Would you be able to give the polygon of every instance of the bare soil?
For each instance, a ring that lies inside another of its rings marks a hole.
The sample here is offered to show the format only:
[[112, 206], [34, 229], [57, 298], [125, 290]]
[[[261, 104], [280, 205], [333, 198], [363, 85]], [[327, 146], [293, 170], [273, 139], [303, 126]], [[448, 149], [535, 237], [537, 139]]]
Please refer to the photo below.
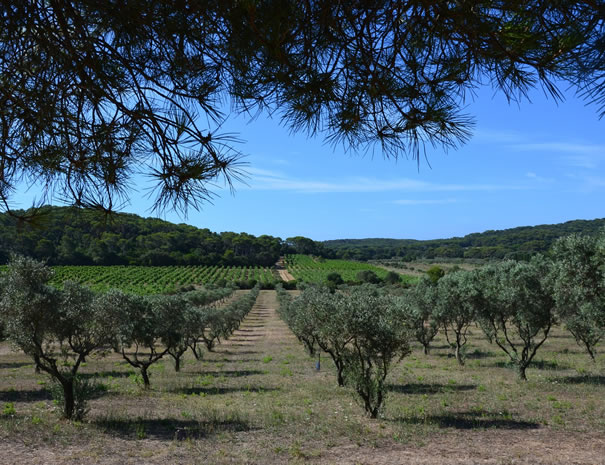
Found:
[[289, 273], [285, 265], [285, 261], [284, 257], [280, 257], [275, 266], [276, 271], [278, 272], [279, 278], [280, 278], [284, 281], [291, 281], [295, 280], [294, 276]]
[[281, 279], [284, 281], [291, 281], [296, 279], [286, 270], [284, 269], [278, 269], [280, 270], [277, 270]]

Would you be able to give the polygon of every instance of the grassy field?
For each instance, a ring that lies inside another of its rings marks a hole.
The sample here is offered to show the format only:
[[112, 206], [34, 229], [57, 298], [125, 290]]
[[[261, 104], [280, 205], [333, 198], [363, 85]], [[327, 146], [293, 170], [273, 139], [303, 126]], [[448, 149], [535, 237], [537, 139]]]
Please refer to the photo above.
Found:
[[350, 390], [338, 387], [330, 360], [323, 356], [321, 372], [315, 371], [314, 362], [275, 313], [276, 299], [275, 291], [262, 291], [255, 306], [235, 335], [199, 362], [189, 356], [181, 373], [175, 374], [170, 360], [166, 359], [151, 369], [152, 390], [143, 391], [133, 370], [114, 353], [103, 359], [90, 359], [82, 371], [102, 383], [84, 423], [72, 423], [60, 419], [58, 409], [46, 390], [48, 377], [35, 374], [31, 360], [10, 350], [8, 343], [0, 343], [0, 463], [57, 464], [172, 464], [176, 463], [241, 464], [321, 463], [326, 464], [446, 464], [459, 463], [522, 464], [605, 464], [605, 356], [600, 354], [593, 364], [566, 332], [557, 328], [538, 354], [536, 364], [528, 370], [528, 382], [520, 384], [497, 347], [489, 345], [478, 328], [472, 330], [467, 366], [458, 367], [442, 337], [437, 340], [430, 355], [424, 356], [419, 347], [394, 368], [389, 378], [390, 391], [385, 412], [379, 421], [366, 418]]
[[410, 262], [395, 259], [391, 260], [374, 260], [367, 262], [375, 266], [390, 271], [392, 271], [414, 277], [425, 276], [428, 269], [434, 266], [438, 266], [443, 269], [446, 273], [456, 268], [469, 271], [483, 265], [481, 264], [476, 261], [465, 261], [461, 259], [445, 262], [437, 260], [421, 261], [421, 260]]

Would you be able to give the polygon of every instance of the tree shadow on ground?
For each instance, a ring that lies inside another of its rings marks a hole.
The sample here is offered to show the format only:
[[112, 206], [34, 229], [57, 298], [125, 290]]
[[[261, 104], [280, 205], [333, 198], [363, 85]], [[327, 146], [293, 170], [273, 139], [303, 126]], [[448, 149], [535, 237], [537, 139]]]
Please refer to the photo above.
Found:
[[32, 362], [0, 362], [0, 370], [3, 369], [15, 369], [19, 368], [28, 367], [34, 368], [34, 366]]
[[462, 430], [479, 429], [513, 429], [518, 430], [537, 429], [541, 427], [538, 423], [520, 420], [514, 420], [508, 417], [467, 411], [443, 415], [431, 415], [424, 417], [417, 417], [395, 418], [391, 421], [410, 425], [427, 424], [432, 424], [442, 428], [450, 428]]
[[[499, 355], [491, 351], [485, 351], [478, 349], [476, 349], [473, 351], [465, 354], [465, 358], [470, 360], [475, 359], [484, 359], [498, 356]], [[433, 355], [444, 358], [453, 358], [456, 356], [452, 351], [447, 353], [439, 353]]]
[[[212, 362], [235, 363], [255, 362], [259, 362], [263, 360], [256, 358], [240, 358], [236, 359], [232, 358], [218, 358], [220, 359], [215, 359], [211, 360]], [[239, 355], [239, 353], [234, 353], [230, 355]]]
[[476, 389], [476, 385], [448, 384], [442, 384], [436, 383], [432, 384], [420, 383], [408, 383], [410, 384], [398, 385], [388, 385], [387, 387], [388, 391], [406, 394], [435, 394], [449, 392], [453, 392], [468, 391]]
[[278, 388], [273, 388], [253, 386], [243, 386], [239, 387], [195, 387], [183, 388], [183, 387], [174, 389], [173, 392], [181, 394], [194, 395], [220, 395], [241, 392], [260, 393], [258, 394], [281, 390]]
[[197, 372], [192, 374], [198, 374], [204, 376], [208, 376], [221, 377], [221, 376], [229, 378], [242, 377], [257, 375], [263, 375], [267, 373], [259, 370], [236, 370], [214, 371], [204, 371]]
[[[255, 342], [255, 340], [259, 338], [264, 337], [264, 335], [256, 334], [243, 334], [241, 335], [235, 335], [230, 338], [229, 341], [234, 342]], [[237, 345], [235, 344], [230, 344], [233, 345]]]
[[249, 431], [253, 429], [249, 422], [240, 418], [227, 418], [221, 419], [211, 419], [202, 421], [171, 419], [143, 419], [121, 420], [114, 419], [93, 421], [94, 425], [105, 432], [129, 440], [151, 439], [156, 440], [178, 440], [197, 439], [225, 432], [236, 432]]
[[437, 350], [448, 349], [450, 348], [450, 346], [446, 344], [434, 344], [436, 345], [431, 344], [429, 348], [432, 352], [433, 349]]
[[[568, 363], [560, 361], [535, 360], [531, 362], [529, 369], [550, 370], [562, 370], [572, 368]], [[500, 368], [516, 369], [516, 364], [515, 364], [509, 360], [505, 360], [503, 361], [498, 361], [484, 365], [484, 366]]]
[[[233, 351], [227, 350], [223, 350], [221, 351], [215, 351], [214, 353], [220, 354], [231, 355], [244, 355], [259, 354], [259, 352], [257, 351], [247, 351], [239, 350]], [[238, 346], [240, 346], [246, 347], [250, 347], [247, 345], [242, 345], [244, 344]], [[231, 344], [234, 345], [236, 344]]]
[[605, 385], [605, 375], [575, 375], [577, 376], [556, 377], [550, 378], [549, 381], [561, 383], [566, 384], [578, 384], [601, 385]]
[[51, 400], [52, 398], [49, 391], [45, 389], [31, 390], [22, 390], [0, 391], [0, 402], [35, 402], [40, 401]]
[[78, 376], [85, 379], [104, 378], [110, 378], [108, 377], [117, 378], [126, 378], [132, 375], [134, 371], [118, 371], [112, 370], [110, 371], [106, 371], [87, 373], [82, 373], [78, 374]]
[[479, 349], [475, 349], [475, 350], [466, 354], [466, 358], [469, 359], [482, 359], [499, 356], [497, 355], [500, 355], [496, 353], [491, 351], [484, 351]]

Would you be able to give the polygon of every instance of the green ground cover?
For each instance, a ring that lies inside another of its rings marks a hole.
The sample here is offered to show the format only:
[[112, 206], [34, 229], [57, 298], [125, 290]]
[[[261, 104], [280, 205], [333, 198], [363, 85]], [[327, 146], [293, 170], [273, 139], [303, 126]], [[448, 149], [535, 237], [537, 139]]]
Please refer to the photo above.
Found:
[[156, 267], [134, 266], [57, 266], [53, 268], [55, 272], [53, 283], [59, 285], [65, 281], [70, 280], [85, 284], [97, 291], [101, 291], [113, 288], [142, 295], [167, 293], [176, 291], [181, 286], [216, 284], [222, 285], [254, 280], [262, 284], [268, 285], [276, 281], [271, 269], [257, 266], [244, 267], [230, 266], [160, 266]]
[[[366, 263], [347, 260], [314, 258], [307, 255], [295, 254], [286, 256], [285, 261], [288, 270], [297, 280], [312, 283], [320, 283], [325, 282], [328, 275], [332, 273], [337, 273], [342, 277], [344, 281], [357, 281], [359, 272], [368, 270], [374, 272], [379, 278], [383, 279], [387, 274], [389, 270]], [[400, 274], [403, 282], [411, 283], [417, 280], [415, 277], [403, 274]]]

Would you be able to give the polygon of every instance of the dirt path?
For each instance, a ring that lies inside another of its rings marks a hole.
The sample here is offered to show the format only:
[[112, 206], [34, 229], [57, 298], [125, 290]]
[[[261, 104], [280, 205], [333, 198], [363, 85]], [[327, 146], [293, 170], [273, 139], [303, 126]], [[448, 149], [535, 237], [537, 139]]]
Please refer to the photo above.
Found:
[[278, 305], [276, 291], [268, 290], [261, 290], [254, 306], [242, 323], [239, 329], [234, 332], [232, 336], [217, 348], [217, 353], [225, 352], [236, 360], [239, 355], [244, 356], [251, 352], [260, 355], [271, 356], [272, 353], [284, 350], [284, 344], [298, 344], [294, 335], [278, 315], [276, 310]]
[[279, 274], [281, 279], [285, 281], [292, 281], [296, 279], [286, 270], [277, 270]]
[[291, 281], [295, 280], [295, 277], [290, 274], [286, 268], [285, 264], [285, 260], [284, 257], [280, 257], [275, 266], [275, 268], [278, 273], [280, 278], [284, 281]]

